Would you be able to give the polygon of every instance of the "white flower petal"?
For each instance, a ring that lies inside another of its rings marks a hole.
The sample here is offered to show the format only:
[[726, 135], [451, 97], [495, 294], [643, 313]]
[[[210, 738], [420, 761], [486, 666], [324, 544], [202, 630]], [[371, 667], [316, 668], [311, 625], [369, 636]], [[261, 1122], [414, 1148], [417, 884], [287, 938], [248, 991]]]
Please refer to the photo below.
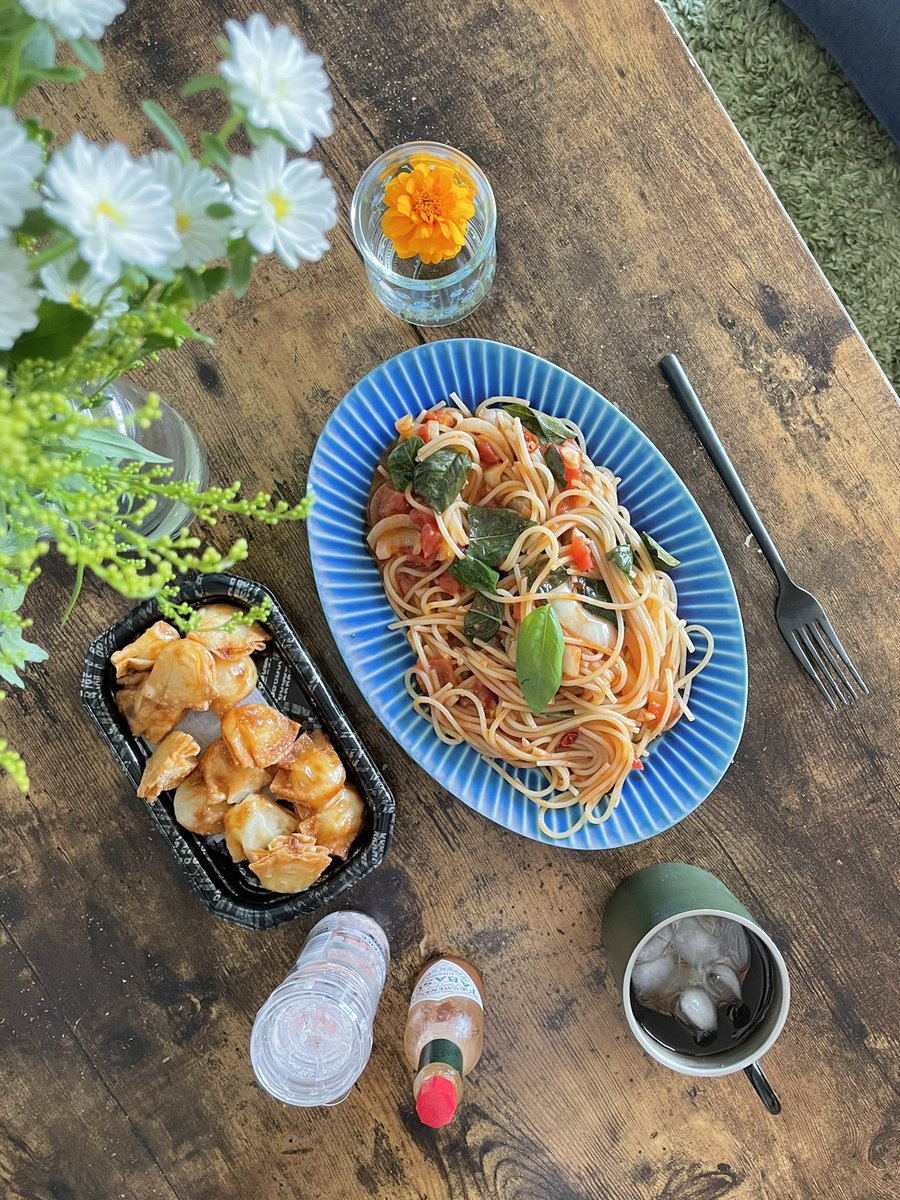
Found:
[[65, 40], [86, 37], [95, 41], [101, 37], [110, 23], [125, 10], [126, 0], [20, 0], [21, 6], [32, 18], [46, 20]]
[[148, 164], [135, 162], [123, 145], [116, 142], [102, 148], [91, 143], [77, 133], [67, 147], [53, 155], [46, 173], [45, 182], [49, 198], [45, 205], [47, 212], [78, 238], [81, 255], [99, 278], [111, 282], [119, 277], [125, 263], [149, 269], [164, 266], [180, 246], [169, 189], [159, 181]]
[[12, 231], [21, 223], [26, 210], [40, 205], [40, 196], [32, 186], [42, 167], [42, 153], [39, 144], [30, 138], [24, 125], [18, 121], [12, 109], [1, 107], [0, 112], [0, 196], [0, 236]]
[[39, 294], [33, 286], [27, 258], [23, 251], [10, 242], [0, 242], [0, 350], [8, 350], [13, 346], [21, 333], [33, 329], [38, 321], [37, 311], [40, 300]]
[[225, 28], [231, 47], [231, 57], [219, 65], [220, 73], [230, 85], [229, 91], [233, 101], [247, 110], [249, 122], [257, 128], [274, 130], [295, 148], [303, 152], [310, 150], [316, 137], [327, 137], [333, 132], [331, 113], [333, 102], [329, 90], [329, 78], [320, 57], [307, 51], [302, 41], [285, 25], [272, 26], [262, 14], [256, 13], [243, 25], [234, 20], [226, 21]]
[[288, 267], [296, 268], [300, 260], [317, 261], [330, 247], [324, 234], [335, 226], [337, 219], [337, 201], [333, 186], [318, 162], [305, 159], [287, 160], [285, 147], [270, 138], [248, 158], [234, 158], [232, 166], [232, 190], [236, 217], [254, 248], [264, 254], [275, 252]]
[[109, 282], [99, 278], [91, 272], [74, 282], [70, 276], [73, 268], [82, 261], [75, 250], [51, 261], [40, 269], [41, 292], [44, 296], [54, 301], [98, 313], [91, 333], [101, 333], [107, 329], [110, 321], [127, 311], [128, 305], [121, 288], [110, 289]]
[[206, 210], [213, 204], [230, 204], [230, 194], [227, 185], [210, 169], [201, 167], [196, 161], [183, 162], [173, 152], [153, 151], [146, 160], [157, 178], [170, 191], [180, 246], [169, 256], [169, 263], [174, 269], [186, 266], [197, 268], [206, 265], [223, 256], [234, 223], [232, 217], [224, 218], [209, 217]]

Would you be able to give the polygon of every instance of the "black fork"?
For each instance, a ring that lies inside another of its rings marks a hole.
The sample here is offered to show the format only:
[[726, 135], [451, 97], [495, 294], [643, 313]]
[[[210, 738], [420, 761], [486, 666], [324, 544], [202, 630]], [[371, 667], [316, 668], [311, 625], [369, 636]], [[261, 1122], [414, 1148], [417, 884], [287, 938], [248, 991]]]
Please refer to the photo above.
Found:
[[834, 630], [820, 602], [810, 593], [796, 584], [789, 576], [784, 563], [678, 359], [674, 354], [668, 354], [659, 362], [662, 372], [763, 552], [778, 582], [779, 590], [776, 608], [776, 622], [784, 639], [832, 709], [836, 710], [838, 700], [845, 705], [869, 690]]

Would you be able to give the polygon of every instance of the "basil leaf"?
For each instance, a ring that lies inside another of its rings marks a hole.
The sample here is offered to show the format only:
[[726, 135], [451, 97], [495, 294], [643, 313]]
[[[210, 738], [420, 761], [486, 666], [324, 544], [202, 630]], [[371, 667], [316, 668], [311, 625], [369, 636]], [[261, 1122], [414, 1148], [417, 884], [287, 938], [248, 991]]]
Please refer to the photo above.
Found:
[[541, 713], [557, 692], [561, 684], [564, 647], [563, 633], [559, 621], [550, 604], [532, 610], [521, 623], [516, 648], [516, 675], [524, 698], [531, 712], [535, 714]]
[[[558, 567], [549, 573], [538, 589], [539, 594], [549, 592], [556, 588], [569, 583], [569, 573], [565, 567]], [[529, 588], [533, 591], [533, 584], [539, 573], [547, 565], [546, 560], [531, 564], [524, 575]]]
[[668, 552], [652, 537], [644, 531], [640, 531], [640, 537], [649, 554], [653, 567], [659, 570], [666, 571], [680, 565], [680, 561]]
[[571, 439], [572, 434], [568, 427], [558, 419], [521, 404], [504, 405], [504, 410], [511, 415], [519, 418], [523, 426], [537, 437], [544, 443], [562, 443]]
[[469, 555], [480, 559], [492, 567], [499, 567], [508, 556], [517, 539], [526, 528], [532, 527], [535, 523], [512, 509], [479, 506], [475, 505], [468, 509], [468, 519], [470, 543], [468, 549]]
[[[613, 602], [608, 586], [602, 578], [584, 577], [577, 582], [577, 590], [590, 599], [608, 603]], [[619, 614], [618, 610], [592, 605], [585, 606], [590, 614], [595, 615], [607, 620], [614, 625], [618, 624]]]
[[631, 547], [627, 545], [621, 545], [613, 548], [606, 556], [608, 560], [618, 566], [629, 579], [633, 581], [635, 575], [634, 562], [634, 556]]
[[503, 606], [495, 600], [485, 595], [477, 594], [465, 615], [463, 627], [465, 635], [471, 640], [491, 641], [497, 634], [501, 628], [503, 615]]
[[425, 443], [420, 437], [414, 437], [401, 443], [388, 455], [387, 464], [395, 490], [402, 492], [412, 483], [418, 452]]
[[565, 490], [567, 486], [565, 467], [560, 453], [555, 444], [551, 444], [547, 448], [544, 453], [545, 462], [560, 490]]
[[423, 461], [416, 463], [413, 480], [413, 490], [437, 513], [443, 513], [460, 493], [471, 465], [471, 459], [465, 452], [445, 449], [436, 451]]
[[478, 559], [467, 556], [461, 559], [457, 559], [448, 569], [448, 573], [477, 592], [488, 593], [495, 593], [499, 579], [499, 574], [484, 562]]

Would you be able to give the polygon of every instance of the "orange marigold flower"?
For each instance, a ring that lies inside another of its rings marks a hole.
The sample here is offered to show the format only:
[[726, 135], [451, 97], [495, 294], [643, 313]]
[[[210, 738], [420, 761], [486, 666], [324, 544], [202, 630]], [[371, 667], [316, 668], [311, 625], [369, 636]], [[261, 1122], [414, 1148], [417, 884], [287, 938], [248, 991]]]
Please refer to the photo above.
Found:
[[416, 155], [411, 161], [411, 168], [396, 175], [385, 187], [384, 199], [387, 209], [382, 218], [382, 230], [393, 244], [397, 255], [404, 259], [419, 256], [424, 263], [435, 264], [456, 256], [465, 243], [468, 221], [474, 214], [474, 184], [453, 165], [427, 155]]

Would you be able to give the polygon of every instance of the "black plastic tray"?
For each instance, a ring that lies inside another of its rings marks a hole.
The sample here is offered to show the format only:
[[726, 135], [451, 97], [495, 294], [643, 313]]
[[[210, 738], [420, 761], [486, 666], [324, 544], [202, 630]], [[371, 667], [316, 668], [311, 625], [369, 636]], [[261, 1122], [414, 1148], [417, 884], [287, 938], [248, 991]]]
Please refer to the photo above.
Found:
[[[173, 817], [173, 792], [164, 792], [154, 803], [138, 800], [170, 844], [191, 885], [213, 914], [248, 928], [264, 930], [327, 905], [378, 866], [388, 851], [396, 806], [391, 791], [271, 592], [259, 583], [223, 574], [201, 576], [183, 585], [178, 598], [196, 606], [221, 600], [247, 609], [268, 597], [272, 605], [265, 626], [272, 637], [265, 650], [253, 656], [258, 669], [258, 688], [265, 698], [282, 712], [300, 722], [302, 728], [320, 727], [327, 733], [347, 768], [348, 777], [366, 801], [367, 820], [346, 861], [333, 860], [321, 878], [305, 892], [289, 895], [265, 890], [245, 864], [233, 864], [223, 841], [211, 841], [181, 828]], [[83, 672], [81, 700], [112, 751], [130, 784], [136, 791], [149, 751], [143, 740], [133, 735], [115, 703], [115, 674], [109, 655], [130, 643], [161, 616], [155, 601], [146, 601], [91, 642]]]

